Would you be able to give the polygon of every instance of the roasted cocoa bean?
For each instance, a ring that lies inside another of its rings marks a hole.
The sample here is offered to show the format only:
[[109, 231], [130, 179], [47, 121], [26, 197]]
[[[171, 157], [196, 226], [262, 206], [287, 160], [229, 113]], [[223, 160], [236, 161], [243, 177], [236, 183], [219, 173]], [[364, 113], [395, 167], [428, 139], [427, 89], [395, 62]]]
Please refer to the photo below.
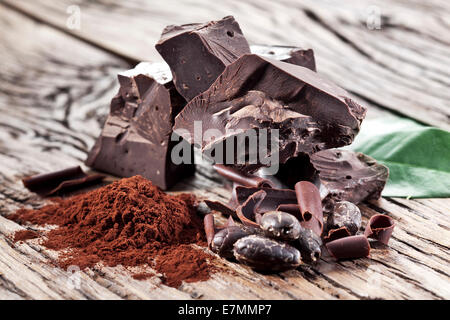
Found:
[[287, 244], [278, 242], [278, 241], [257, 235], [252, 235], [239, 239], [234, 245], [234, 255], [237, 260], [242, 263], [245, 264], [258, 271], [274, 271], [272, 272], [282, 271], [295, 268], [301, 264], [301, 259], [300, 252], [295, 248]]
[[281, 211], [269, 211], [264, 214], [261, 219], [260, 225], [264, 232], [266, 236], [279, 240], [288, 241], [292, 241], [299, 238], [300, 231], [302, 228], [297, 218], [291, 214]]
[[251, 227], [232, 225], [234, 226], [229, 226], [217, 232], [212, 240], [211, 245], [211, 250], [216, 253], [223, 257], [228, 258], [234, 258], [233, 250], [233, 246], [237, 240], [250, 235], [255, 234], [262, 233], [262, 231], [256, 228]]
[[337, 229], [344, 227], [346, 227], [351, 235], [355, 235], [358, 231], [361, 226], [361, 213], [359, 208], [354, 204], [350, 202], [346, 201], [336, 202], [332, 214], [328, 217], [327, 222], [327, 226], [328, 230]]
[[296, 248], [300, 251], [302, 259], [307, 262], [316, 262], [321, 256], [321, 251], [322, 241], [320, 237], [314, 232], [310, 229], [306, 228], [303, 228], [300, 233], [298, 240], [293, 243]]

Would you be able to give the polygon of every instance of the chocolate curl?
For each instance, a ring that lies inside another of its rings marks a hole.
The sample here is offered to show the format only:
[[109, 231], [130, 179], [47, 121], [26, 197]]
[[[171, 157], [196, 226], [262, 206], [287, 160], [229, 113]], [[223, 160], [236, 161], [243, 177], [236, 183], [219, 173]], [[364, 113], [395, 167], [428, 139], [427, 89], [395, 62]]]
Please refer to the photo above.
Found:
[[214, 215], [210, 213], [210, 214], [205, 215], [204, 220], [204, 228], [206, 236], [208, 248], [212, 249], [211, 248], [211, 244], [215, 234], [215, 228]]
[[383, 244], [387, 245], [392, 234], [395, 224], [394, 220], [390, 217], [386, 215], [380, 214], [376, 214], [371, 217], [368, 222], [364, 234], [366, 237], [375, 239]]
[[325, 245], [330, 254], [337, 259], [349, 259], [365, 257], [369, 256], [370, 252], [370, 247], [369, 243], [367, 239], [364, 235], [357, 235], [355, 236], [350, 236], [342, 238], [326, 243]]
[[212, 210], [218, 211], [226, 216], [235, 217], [237, 217], [235, 210], [228, 205], [221, 203], [223, 202], [216, 201], [204, 200], [205, 204]]
[[329, 242], [342, 238], [346, 237], [351, 236], [351, 233], [345, 226], [337, 229], [333, 229], [329, 230], [328, 235], [324, 237], [324, 241], [325, 243]]
[[256, 218], [256, 213], [260, 205], [266, 196], [266, 191], [260, 190], [249, 197], [242, 205], [238, 207], [236, 211], [239, 218], [244, 225], [255, 227], [259, 228], [259, 224], [255, 222]]
[[300, 222], [303, 221], [303, 218], [300, 211], [298, 204], [281, 204], [277, 207], [276, 211], [282, 211], [290, 214], [296, 217]]
[[295, 191], [288, 189], [262, 188], [246, 187], [241, 186], [237, 186], [235, 190], [236, 194], [237, 202], [242, 205], [250, 196], [259, 191], [265, 191], [266, 195], [263, 200], [259, 205], [258, 212], [263, 213], [269, 211], [274, 211], [281, 204], [296, 204], [297, 202]]
[[250, 187], [264, 187], [271, 188], [275, 185], [270, 181], [261, 177], [251, 174], [247, 174], [239, 171], [239, 170], [226, 166], [222, 164], [217, 164], [213, 166], [219, 174], [225, 178], [230, 180], [240, 185]]
[[48, 196], [56, 193], [61, 190], [78, 187], [96, 182], [99, 182], [105, 178], [105, 175], [99, 174], [88, 175], [82, 170], [80, 166], [75, 166], [62, 170], [49, 173], [36, 175], [22, 179], [24, 186], [31, 191], [43, 196]]
[[323, 216], [322, 203], [320, 193], [317, 187], [313, 183], [306, 181], [301, 181], [295, 184], [295, 191], [298, 205], [303, 219], [302, 226], [306, 227], [312, 230], [320, 236], [323, 231]]

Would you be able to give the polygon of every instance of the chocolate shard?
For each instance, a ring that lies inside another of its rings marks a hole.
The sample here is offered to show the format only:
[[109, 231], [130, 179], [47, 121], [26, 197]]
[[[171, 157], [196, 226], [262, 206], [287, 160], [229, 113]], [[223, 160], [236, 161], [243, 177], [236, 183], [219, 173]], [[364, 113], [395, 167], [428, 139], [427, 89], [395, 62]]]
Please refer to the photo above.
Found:
[[210, 214], [205, 215], [204, 220], [204, 228], [206, 236], [207, 242], [208, 247], [211, 248], [211, 244], [213, 240], [215, 233], [215, 226], [214, 215], [210, 213]]
[[394, 220], [390, 217], [386, 215], [380, 214], [376, 214], [371, 217], [368, 222], [364, 234], [366, 237], [375, 239], [384, 244], [387, 245], [392, 234], [395, 226]]
[[236, 184], [248, 187], [267, 187], [269, 188], [274, 187], [274, 183], [271, 181], [253, 174], [244, 173], [234, 168], [221, 164], [217, 164], [213, 166], [217, 172], [222, 176], [236, 183]]
[[333, 212], [328, 216], [327, 223], [327, 230], [338, 229], [344, 227], [346, 228], [348, 232], [352, 235], [356, 234], [361, 226], [361, 212], [359, 208], [354, 204], [350, 202], [346, 201], [340, 201], [342, 202], [337, 202], [334, 206]]
[[367, 239], [364, 235], [356, 235], [342, 238], [326, 243], [326, 247], [330, 254], [337, 259], [349, 259], [365, 257], [369, 256], [370, 252], [370, 247], [369, 243]]
[[261, 190], [265, 192], [266, 194], [264, 198], [259, 205], [257, 209], [258, 212], [263, 213], [269, 211], [274, 211], [281, 204], [293, 204], [297, 203], [295, 191], [287, 189], [265, 188], [259, 188], [238, 186], [235, 189], [237, 201], [240, 204], [244, 203], [251, 195]]
[[35, 175], [28, 177], [22, 179], [24, 186], [31, 191], [43, 196], [48, 196], [65, 191], [81, 188], [102, 181], [105, 177], [105, 175], [97, 174], [88, 175], [82, 170], [80, 166], [77, 166], [49, 173]]
[[185, 104], [185, 100], [177, 93], [171, 80], [171, 76], [166, 65], [160, 64], [141, 63], [136, 68], [122, 73], [118, 76], [120, 87], [118, 94], [112, 99], [110, 113], [106, 121], [100, 136], [88, 156], [86, 164], [96, 169], [122, 177], [141, 175], [163, 189], [167, 189], [184, 177], [192, 174], [194, 170], [193, 164], [176, 164], [172, 162], [171, 157], [172, 150], [176, 144], [186, 142], [171, 141], [172, 129], [174, 118]]
[[312, 49], [302, 49], [297, 47], [289, 46], [281, 46], [259, 45], [251, 45], [250, 48], [252, 53], [265, 57], [278, 60], [289, 63], [305, 67], [313, 71], [316, 71], [316, 66], [315, 62], [314, 53]]
[[343, 226], [343, 227], [335, 229], [331, 229], [329, 230], [327, 235], [324, 237], [324, 241], [325, 243], [329, 242], [342, 238], [347, 237], [352, 235], [348, 229], [347, 227]]
[[171, 25], [166, 27], [163, 31], [160, 39], [155, 47], [170, 67], [172, 71], [175, 86], [180, 94], [188, 101], [206, 90], [216, 79], [228, 65], [244, 54], [250, 53], [250, 48], [238, 24], [232, 16], [227, 16], [220, 20], [203, 23], [197, 23], [181, 25]]
[[266, 196], [266, 192], [262, 190], [256, 192], [249, 196], [245, 202], [236, 209], [236, 212], [238, 217], [244, 225], [254, 227], [259, 227], [259, 223], [256, 222], [258, 208]]
[[320, 172], [319, 177], [321, 181], [328, 190], [329, 194], [324, 200], [325, 203], [330, 202], [332, 208], [335, 201], [348, 201], [357, 204], [365, 200], [374, 199], [379, 198], [388, 178], [388, 168], [377, 162], [372, 158], [363, 154], [347, 150], [326, 150], [316, 153], [311, 156], [311, 161], [314, 167]]
[[205, 204], [212, 210], [214, 210], [219, 212], [227, 216], [237, 217], [236, 213], [234, 208], [233, 208], [228, 205], [218, 201], [204, 200]]
[[[279, 135], [273, 148], [262, 147], [266, 150], [258, 150], [258, 145], [241, 146], [237, 156], [236, 151], [229, 158], [234, 157], [234, 161], [229, 161], [226, 154], [227, 163], [251, 172], [268, 165], [266, 160], [277, 155], [277, 162], [284, 163], [290, 158], [302, 153], [311, 154], [318, 151], [350, 144], [359, 130], [361, 122], [365, 115], [366, 110], [351, 99], [349, 93], [307, 68], [251, 54], [241, 57], [227, 67], [210, 88], [190, 101], [176, 118], [174, 129], [189, 142], [200, 146], [204, 154], [212, 154], [224, 145], [227, 140], [253, 136], [260, 140], [270, 143], [276, 133], [267, 129], [276, 129]], [[213, 129], [215, 134], [210, 136]]]

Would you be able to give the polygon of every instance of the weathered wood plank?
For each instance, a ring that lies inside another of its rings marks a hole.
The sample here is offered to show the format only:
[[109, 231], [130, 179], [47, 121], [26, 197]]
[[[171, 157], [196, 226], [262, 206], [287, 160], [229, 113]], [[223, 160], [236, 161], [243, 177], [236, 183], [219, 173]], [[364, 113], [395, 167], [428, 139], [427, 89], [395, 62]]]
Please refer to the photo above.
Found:
[[[440, 1], [425, 5], [418, 2], [390, 1], [383, 0], [367, 1], [310, 0], [304, 1], [285, 0], [279, 1], [260, 0], [215, 2], [207, 1], [187, 1], [169, 0], [161, 2], [135, 1], [118, 2], [112, 1], [79, 1], [75, 3], [81, 9], [80, 29], [68, 29], [67, 24], [69, 16], [66, 8], [75, 4], [72, 0], [54, 2], [42, 0], [5, 0], [8, 4], [63, 30], [107, 49], [136, 60], [150, 60], [161, 59], [153, 47], [165, 25], [215, 19], [231, 14], [236, 17], [249, 40], [254, 43], [284, 44], [305, 46], [314, 48], [317, 59], [318, 70], [361, 98], [380, 106], [408, 116], [422, 122], [449, 129], [450, 125], [450, 63], [450, 29], [449, 25], [450, 9]], [[425, 6], [428, 14], [422, 14]], [[376, 29], [379, 21], [381, 29]]]
[[[420, 200], [386, 199], [362, 205], [365, 219], [376, 212], [385, 212], [399, 221], [389, 248], [373, 249], [371, 258], [336, 263], [325, 257], [317, 267], [304, 266], [298, 270], [270, 276], [258, 274], [241, 265], [224, 262], [235, 274], [219, 273], [207, 282], [186, 284], [177, 289], [162, 286], [156, 278], [146, 281], [134, 281], [126, 269], [98, 266], [80, 273], [81, 279], [80, 290], [67, 287], [68, 273], [50, 265], [58, 254], [42, 247], [37, 239], [15, 244], [10, 239], [14, 231], [24, 228], [2, 217], [23, 206], [38, 207], [44, 203], [42, 199], [24, 189], [19, 179], [24, 175], [49, 171], [77, 164], [81, 164], [100, 129], [108, 108], [109, 101], [117, 87], [115, 77], [117, 71], [129, 67], [124, 61], [44, 25], [32, 21], [12, 10], [3, 7], [0, 11], [0, 55], [5, 66], [0, 71], [0, 114], [0, 228], [0, 298], [35, 299], [97, 299], [114, 298], [133, 299], [196, 298], [219, 299], [333, 299], [394, 298], [415, 299], [421, 298], [450, 299], [448, 262], [449, 258], [449, 223], [447, 215], [450, 199], [424, 199]], [[195, 176], [175, 186], [174, 191], [190, 190], [201, 196], [226, 201], [230, 192], [223, 187], [221, 178], [208, 165], [202, 165]], [[374, 108], [368, 114], [376, 115], [378, 110]]]

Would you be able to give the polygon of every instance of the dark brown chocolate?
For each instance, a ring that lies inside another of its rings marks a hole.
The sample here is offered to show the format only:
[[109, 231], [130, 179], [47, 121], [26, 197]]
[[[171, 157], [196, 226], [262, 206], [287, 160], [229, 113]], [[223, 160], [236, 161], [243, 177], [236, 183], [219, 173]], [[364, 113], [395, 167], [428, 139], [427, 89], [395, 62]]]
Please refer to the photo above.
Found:
[[[284, 163], [290, 158], [302, 153], [311, 154], [321, 150], [350, 144], [358, 131], [366, 110], [351, 99], [347, 92], [307, 68], [251, 54], [243, 56], [228, 66], [208, 90], [191, 100], [175, 120], [175, 130], [191, 143], [198, 143], [205, 154], [211, 154], [227, 140], [255, 132], [258, 138], [263, 139], [260, 135], [261, 129], [279, 129], [278, 149], [279, 153], [279, 163]], [[262, 159], [259, 155], [256, 163], [245, 162], [241, 165], [236, 156], [232, 164], [246, 171], [254, 171], [263, 166], [267, 166], [266, 160], [274, 155], [275, 149], [273, 147]], [[253, 159], [252, 154], [261, 152], [256, 145], [240, 152], [246, 154], [248, 159]], [[203, 139], [205, 132], [210, 129], [216, 129], [217, 135]], [[194, 121], [201, 121], [202, 127], [194, 130]]]
[[301, 263], [301, 256], [299, 251], [295, 248], [287, 244], [278, 242], [271, 239], [256, 235], [251, 235], [240, 239], [234, 244], [234, 257], [240, 262], [247, 265], [256, 270], [261, 271], [282, 271], [297, 268]]
[[256, 217], [258, 209], [260, 205], [266, 196], [266, 191], [261, 190], [254, 193], [247, 198], [245, 202], [236, 209], [236, 212], [238, 217], [244, 225], [249, 226], [255, 227], [259, 227], [259, 225], [256, 221]]
[[324, 241], [325, 243], [329, 242], [342, 238], [347, 237], [352, 235], [348, 229], [347, 227], [343, 226], [343, 227], [335, 229], [332, 229], [328, 230], [328, 232], [327, 236], [324, 237]]
[[297, 47], [287, 46], [280, 46], [258, 45], [251, 45], [250, 48], [252, 53], [269, 58], [274, 59], [293, 64], [305, 67], [311, 70], [316, 71], [316, 66], [315, 62], [314, 53], [312, 49], [302, 49]]
[[315, 217], [323, 225], [323, 216], [322, 203], [319, 190], [313, 183], [306, 181], [299, 181], [295, 186], [295, 190], [297, 198], [299, 208], [302, 215], [304, 221], [308, 221]]
[[230, 216], [237, 217], [236, 213], [234, 208], [233, 208], [228, 205], [218, 201], [204, 200], [205, 204], [212, 210], [217, 211], [227, 216]]
[[204, 220], [204, 228], [206, 236], [207, 242], [208, 247], [211, 248], [211, 244], [215, 234], [215, 228], [214, 215], [210, 213], [210, 214], [205, 215]]
[[390, 217], [386, 215], [380, 214], [376, 214], [371, 217], [368, 222], [364, 234], [366, 237], [375, 239], [383, 244], [387, 245], [392, 234], [395, 226], [394, 220]]
[[105, 175], [97, 174], [88, 175], [82, 170], [80, 166], [76, 166], [65, 169], [49, 173], [35, 175], [30, 177], [23, 178], [22, 181], [25, 187], [31, 191], [43, 196], [48, 196], [65, 191], [72, 190], [84, 187], [88, 185], [100, 182], [105, 178]]
[[326, 243], [326, 247], [330, 254], [337, 259], [349, 259], [365, 257], [369, 256], [370, 252], [370, 247], [369, 243], [367, 239], [364, 235], [356, 235], [342, 238]]
[[334, 206], [333, 211], [328, 217], [327, 222], [327, 230], [338, 229], [344, 227], [348, 230], [349, 234], [353, 235], [356, 234], [361, 226], [361, 213], [359, 208], [354, 204], [350, 202], [346, 201], [337, 202]]
[[141, 63], [136, 68], [119, 74], [120, 89], [117, 95], [112, 99], [110, 112], [100, 136], [88, 156], [86, 164], [94, 168], [122, 177], [141, 175], [163, 189], [167, 189], [183, 178], [193, 173], [194, 169], [194, 164], [174, 164], [171, 159], [171, 151], [176, 144], [185, 142], [171, 141], [172, 128], [174, 118], [185, 104], [185, 100], [176, 92], [166, 65], [160, 64]]
[[379, 198], [388, 178], [388, 168], [382, 164], [378, 163], [372, 158], [361, 153], [345, 150], [326, 150], [316, 153], [311, 156], [311, 161], [314, 167], [320, 172], [319, 177], [323, 185], [328, 189], [329, 193], [324, 202], [331, 202], [331, 207], [334, 207], [333, 203], [337, 201], [348, 201], [357, 204], [365, 200], [374, 199]]
[[238, 186], [235, 189], [238, 204], [244, 203], [252, 194], [261, 190], [265, 192], [266, 194], [264, 198], [257, 209], [258, 209], [258, 212], [263, 213], [269, 211], [274, 211], [281, 204], [293, 204], [297, 203], [295, 191], [288, 189], [264, 188], [258, 188]]
[[299, 208], [298, 204], [280, 204], [277, 208], [276, 210], [286, 212], [296, 217], [299, 221], [303, 221], [303, 218]]
[[213, 166], [217, 172], [222, 176], [240, 185], [248, 187], [266, 187], [270, 188], [275, 186], [270, 180], [260, 177], [256, 175], [242, 172], [234, 168], [221, 164], [217, 164]]
[[250, 53], [250, 48], [238, 24], [231, 15], [220, 20], [203, 23], [197, 23], [181, 25], [171, 25], [166, 27], [162, 33], [161, 38], [155, 47], [164, 59], [169, 65], [172, 71], [175, 86], [180, 94], [188, 101], [208, 89], [211, 85], [222, 72], [226, 66], [233, 62], [242, 55]]

